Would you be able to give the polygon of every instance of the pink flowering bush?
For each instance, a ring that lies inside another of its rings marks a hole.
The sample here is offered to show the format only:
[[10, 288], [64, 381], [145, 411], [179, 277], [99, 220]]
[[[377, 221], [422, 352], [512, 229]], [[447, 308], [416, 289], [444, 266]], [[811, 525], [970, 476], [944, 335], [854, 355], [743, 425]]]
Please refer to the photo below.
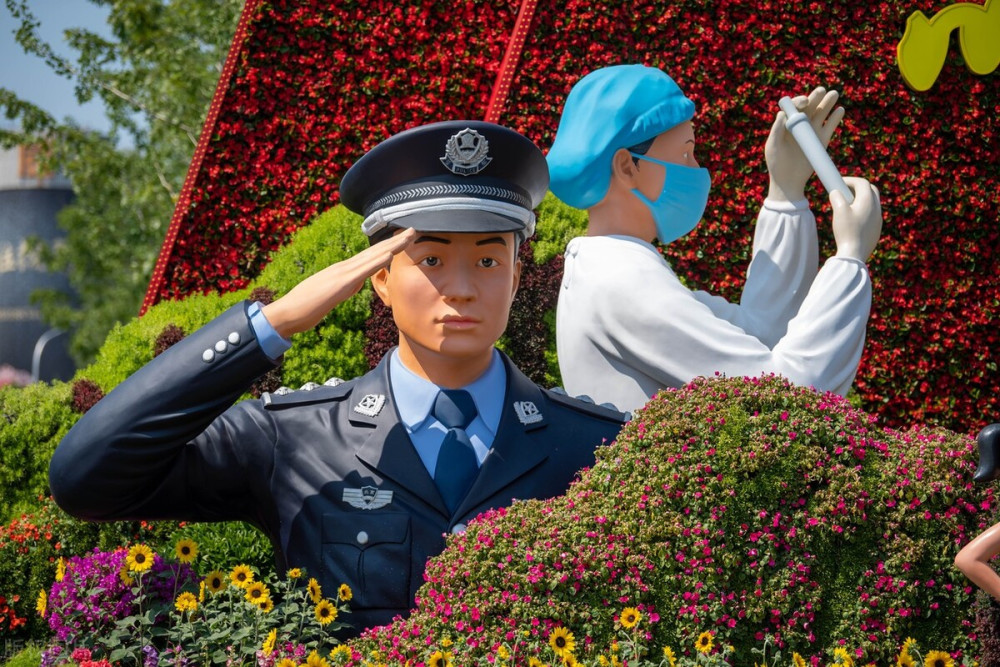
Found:
[[635, 416], [614, 445], [599, 450], [597, 462], [561, 498], [524, 502], [481, 516], [439, 556], [430, 561], [413, 616], [367, 633], [353, 646], [361, 656], [375, 652], [391, 663], [429, 664], [436, 651], [461, 665], [508, 653], [552, 663], [552, 646], [572, 634], [574, 659], [588, 665], [609, 654], [628, 618], [641, 618], [639, 643], [655, 662], [666, 648], [691, 655], [697, 643], [711, 636], [714, 652], [729, 651], [731, 664], [752, 664], [752, 650], [770, 636], [778, 648], [826, 663], [836, 649], [859, 663], [893, 661], [907, 636], [929, 646], [947, 647], [955, 661], [976, 655], [972, 587], [951, 564], [957, 549], [988, 524], [994, 504], [993, 490], [973, 488], [974, 442], [943, 430], [888, 431], [840, 397], [791, 386], [778, 377], [699, 380], [681, 390], [663, 392]]

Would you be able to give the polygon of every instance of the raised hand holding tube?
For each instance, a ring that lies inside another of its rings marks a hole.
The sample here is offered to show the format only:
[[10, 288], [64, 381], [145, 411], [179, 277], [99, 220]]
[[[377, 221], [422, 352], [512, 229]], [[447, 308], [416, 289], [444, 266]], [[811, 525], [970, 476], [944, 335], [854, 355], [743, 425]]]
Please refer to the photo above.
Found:
[[853, 203], [854, 196], [827, 152], [805, 113], [799, 111], [792, 99], [786, 96], [780, 99], [779, 105], [787, 116], [786, 128], [791, 132], [825, 188], [829, 192], [837, 191], [842, 193], [848, 204]]

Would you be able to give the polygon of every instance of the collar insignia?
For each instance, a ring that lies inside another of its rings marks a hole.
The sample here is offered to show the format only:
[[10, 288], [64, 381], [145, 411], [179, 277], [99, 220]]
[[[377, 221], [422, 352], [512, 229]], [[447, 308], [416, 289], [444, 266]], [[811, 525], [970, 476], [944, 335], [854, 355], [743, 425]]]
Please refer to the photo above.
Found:
[[466, 176], [477, 174], [481, 171], [494, 159], [488, 155], [489, 145], [485, 137], [471, 128], [466, 128], [449, 138], [446, 144], [445, 155], [439, 158], [446, 168], [456, 174]]
[[378, 415], [382, 408], [385, 402], [385, 396], [382, 394], [366, 394], [353, 409], [356, 412], [369, 417], [374, 417]]
[[355, 508], [366, 510], [374, 510], [382, 508], [391, 503], [393, 495], [393, 491], [389, 490], [380, 490], [373, 486], [366, 486], [354, 489], [348, 488], [344, 489], [342, 499], [346, 503]]
[[543, 416], [532, 401], [519, 401], [512, 404], [519, 420], [524, 426], [542, 421]]

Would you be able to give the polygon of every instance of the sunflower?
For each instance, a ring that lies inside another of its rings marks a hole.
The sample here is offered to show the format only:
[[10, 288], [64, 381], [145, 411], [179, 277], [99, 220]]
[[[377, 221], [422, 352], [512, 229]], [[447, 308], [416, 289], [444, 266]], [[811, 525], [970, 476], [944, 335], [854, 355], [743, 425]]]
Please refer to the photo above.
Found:
[[804, 659], [801, 655], [796, 652], [792, 654], [792, 659], [794, 667], [806, 667], [806, 663]]
[[310, 597], [314, 604], [318, 604], [322, 598], [322, 589], [316, 578], [309, 578], [307, 586], [307, 590]]
[[57, 565], [55, 577], [55, 581], [60, 582], [64, 580], [66, 569], [66, 563], [65, 558], [61, 557], [57, 560]]
[[834, 656], [838, 664], [842, 664], [846, 667], [853, 667], [854, 662], [847, 650], [841, 647], [839, 647], [834, 649]]
[[302, 577], [302, 572], [300, 568], [291, 568], [286, 572], [286, 577], [291, 580], [296, 580]]
[[329, 657], [339, 664], [343, 664], [352, 658], [352, 651], [347, 645], [339, 645], [330, 651]]
[[[562, 664], [566, 667], [578, 667], [580, 663], [577, 662], [573, 654], [569, 654], [562, 657], [561, 660]], [[612, 661], [612, 665], [616, 665], [616, 660], [613, 656]]]
[[270, 592], [267, 586], [262, 582], [251, 581], [245, 587], [245, 599], [250, 602], [258, 606], [265, 600], [270, 598]]
[[184, 563], [190, 563], [194, 561], [198, 554], [198, 546], [193, 540], [187, 539], [180, 539], [175, 546], [175, 553], [179, 562]]
[[334, 605], [328, 600], [322, 599], [315, 605], [314, 614], [317, 621], [324, 626], [335, 620], [338, 614], [338, 611]]
[[440, 651], [436, 651], [430, 655], [428, 662], [428, 667], [450, 667], [452, 663], [451, 658], [451, 654]]
[[714, 646], [713, 636], [710, 631], [705, 631], [700, 634], [695, 643], [695, 647], [697, 651], [703, 654], [709, 654], [712, 650]]
[[254, 573], [247, 565], [241, 564], [236, 566], [235, 566], [229, 576], [232, 584], [239, 588], [244, 588], [254, 580]]
[[36, 610], [39, 616], [44, 617], [46, 613], [47, 607], [47, 594], [45, 589], [40, 589], [38, 597], [36, 603]]
[[258, 603], [256, 603], [258, 608], [264, 613], [270, 613], [274, 608], [274, 604], [273, 600], [269, 596]]
[[193, 612], [197, 610], [198, 606], [198, 602], [193, 593], [187, 592], [182, 592], [177, 598], [175, 602], [175, 607], [177, 611], [182, 613], [187, 612]]
[[349, 601], [353, 598], [353, 594], [352, 590], [348, 584], [342, 583], [338, 589], [338, 597], [340, 601], [345, 602]]
[[535, 657], [531, 657], [529, 660], [529, 667], [548, 667], [542, 663], [539, 659]]
[[895, 665], [897, 667], [915, 667], [916, 663], [908, 651], [902, 650], [897, 657]]
[[319, 655], [317, 651], [313, 650], [310, 654], [307, 659], [305, 665], [308, 667], [329, 667], [329, 663], [326, 659]]
[[208, 592], [215, 594], [220, 592], [226, 588], [228, 584], [225, 574], [217, 570], [213, 570], [205, 577], [204, 582]]
[[275, 667], [298, 667], [297, 663], [293, 659], [285, 658], [276, 663]]
[[145, 543], [132, 546], [128, 551], [126, 562], [130, 571], [135, 572], [143, 572], [151, 568], [153, 564], [153, 552]]
[[128, 587], [132, 587], [135, 582], [133, 578], [129, 573], [127, 566], [122, 568], [119, 572], [119, 577], [123, 584]]
[[203, 604], [205, 600], [206, 594], [206, 589], [205, 580], [199, 581], [199, 592], [198, 599], [199, 603]]
[[909, 653], [917, 643], [915, 639], [911, 637], [907, 637], [902, 647], [901, 651]]
[[[663, 647], [663, 656], [666, 661], [668, 667], [676, 667], [676, 657], [671, 648], [669, 647]], [[800, 667], [797, 664], [796, 667]]]
[[954, 667], [954, 663], [951, 657], [948, 653], [942, 651], [934, 650], [927, 653], [924, 662], [925, 667]]
[[620, 614], [619, 620], [623, 628], [627, 629], [631, 629], [637, 626], [642, 619], [642, 614], [636, 608], [630, 607], [626, 607]]
[[277, 639], [277, 630], [272, 628], [266, 638], [262, 645], [262, 650], [265, 656], [269, 656], [274, 650]]
[[574, 636], [569, 630], [564, 627], [557, 627], [550, 633], [549, 640], [549, 645], [558, 657], [562, 658], [573, 653], [575, 646]]

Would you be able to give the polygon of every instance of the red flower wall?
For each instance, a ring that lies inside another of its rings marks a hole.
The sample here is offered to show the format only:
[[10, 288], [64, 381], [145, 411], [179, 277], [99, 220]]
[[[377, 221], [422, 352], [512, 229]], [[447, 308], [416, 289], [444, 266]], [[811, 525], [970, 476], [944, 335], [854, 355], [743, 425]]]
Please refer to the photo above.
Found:
[[[951, 2], [896, 0], [872, 4], [851, 0], [807, 1], [647, 0], [616, 3], [539, 2], [501, 121], [527, 134], [544, 147], [550, 146], [565, 93], [583, 73], [607, 64], [638, 62], [664, 67], [698, 104], [699, 160], [713, 172], [713, 189], [703, 225], [667, 250], [675, 267], [695, 285], [738, 299], [749, 254], [753, 223], [767, 180], [762, 149], [779, 97], [823, 85], [841, 90], [848, 116], [831, 150], [843, 173], [868, 177], [880, 188], [885, 216], [883, 239], [870, 265], [875, 291], [868, 343], [855, 386], [865, 406], [896, 426], [924, 420], [967, 432], [1000, 418], [1000, 285], [998, 204], [1000, 73], [978, 77], [965, 68], [955, 41], [943, 72], [932, 90], [919, 94], [905, 87], [897, 67], [895, 50], [909, 15], [919, 9], [930, 17]], [[459, 117], [482, 118], [520, 4], [516, 0], [390, 1], [249, 0], [246, 37], [234, 45], [235, 70], [220, 94], [217, 120], [208, 124], [204, 155], [189, 178], [190, 202], [175, 213], [176, 242], [164, 244], [164, 283], [154, 285], [154, 299], [242, 287], [294, 230], [337, 201], [337, 183], [348, 166], [368, 148], [393, 133], [424, 122]], [[829, 207], [821, 190], [810, 190], [826, 253], [832, 252]]]

